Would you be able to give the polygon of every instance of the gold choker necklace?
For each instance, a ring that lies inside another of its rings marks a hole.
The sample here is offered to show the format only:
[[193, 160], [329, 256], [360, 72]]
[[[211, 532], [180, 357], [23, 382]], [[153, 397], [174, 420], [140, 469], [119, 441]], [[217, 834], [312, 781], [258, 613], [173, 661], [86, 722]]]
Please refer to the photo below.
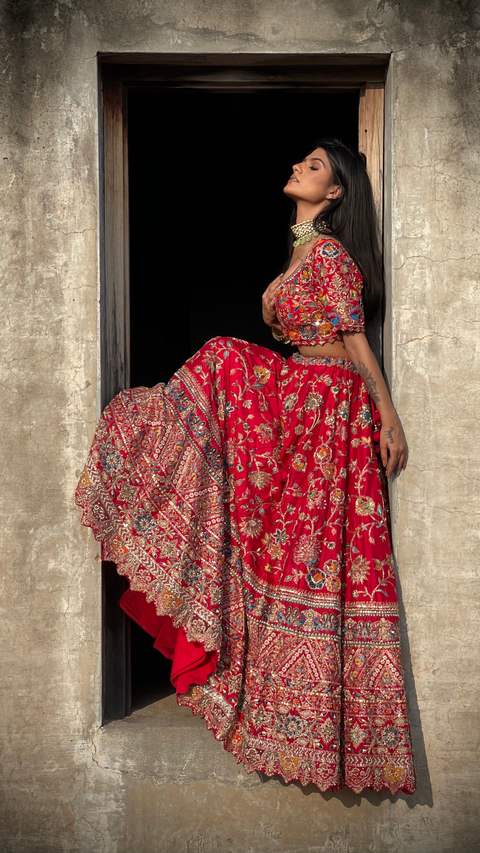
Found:
[[314, 238], [319, 236], [320, 232], [324, 231], [330, 227], [325, 220], [319, 220], [315, 225], [313, 219], [290, 226], [295, 238], [292, 246], [295, 248], [308, 242]]

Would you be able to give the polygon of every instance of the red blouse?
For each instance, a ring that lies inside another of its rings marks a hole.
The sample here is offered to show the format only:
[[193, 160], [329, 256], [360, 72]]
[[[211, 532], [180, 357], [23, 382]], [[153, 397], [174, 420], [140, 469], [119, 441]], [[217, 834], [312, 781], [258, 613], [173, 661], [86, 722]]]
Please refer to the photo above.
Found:
[[335, 238], [321, 237], [293, 274], [283, 281], [277, 291], [276, 306], [277, 319], [288, 342], [293, 345], [314, 345], [332, 343], [342, 338], [340, 330], [364, 331], [365, 327], [363, 304], [361, 293], [363, 278], [358, 268], [341, 244]]

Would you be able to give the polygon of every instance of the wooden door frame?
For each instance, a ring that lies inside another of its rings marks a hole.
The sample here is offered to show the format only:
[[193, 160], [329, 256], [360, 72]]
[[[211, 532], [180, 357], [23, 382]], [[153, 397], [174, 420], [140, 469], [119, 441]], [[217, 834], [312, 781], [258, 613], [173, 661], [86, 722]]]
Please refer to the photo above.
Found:
[[[127, 124], [128, 112], [128, 93], [131, 89], [200, 88], [215, 92], [248, 92], [260, 89], [319, 92], [359, 92], [359, 150], [365, 152], [378, 215], [380, 244], [383, 248], [384, 92], [389, 56], [382, 54], [343, 55], [239, 54], [120, 54], [98, 53], [101, 212], [101, 345], [101, 409], [123, 388], [129, 387], [130, 375], [129, 300], [128, 152]], [[131, 712], [130, 621], [116, 603], [128, 584], [117, 572], [114, 563], [103, 563], [102, 578], [103, 617], [102, 627], [103, 720], [123, 718]], [[367, 333], [373, 350], [382, 365], [382, 320], [367, 326]]]

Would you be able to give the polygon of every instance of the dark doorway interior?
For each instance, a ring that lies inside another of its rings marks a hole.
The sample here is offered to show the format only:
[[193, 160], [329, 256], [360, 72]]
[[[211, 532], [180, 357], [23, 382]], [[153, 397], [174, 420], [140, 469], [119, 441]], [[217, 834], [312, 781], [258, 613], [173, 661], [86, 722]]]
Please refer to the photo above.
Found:
[[[358, 92], [337, 93], [267, 90], [245, 93], [221, 93], [182, 88], [157, 91], [130, 91], [128, 105], [131, 325], [131, 386], [152, 385], [165, 380], [211, 337], [225, 335], [246, 339], [290, 356], [292, 349], [275, 342], [261, 318], [261, 293], [284, 265], [291, 204], [281, 191], [291, 173], [291, 165], [305, 157], [322, 135], [334, 135], [358, 150]], [[153, 648], [153, 639], [132, 624], [132, 709], [146, 705], [173, 691], [169, 681], [170, 663]]]

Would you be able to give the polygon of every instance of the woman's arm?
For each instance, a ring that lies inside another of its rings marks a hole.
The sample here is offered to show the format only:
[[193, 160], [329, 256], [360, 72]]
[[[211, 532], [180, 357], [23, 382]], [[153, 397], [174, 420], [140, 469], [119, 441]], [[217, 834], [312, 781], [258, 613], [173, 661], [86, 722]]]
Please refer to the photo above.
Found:
[[364, 333], [342, 331], [344, 345], [349, 359], [354, 363], [363, 379], [367, 389], [377, 408], [381, 418], [380, 450], [383, 464], [386, 468], [385, 474], [388, 478], [393, 473], [399, 475], [406, 466], [408, 452], [404, 432], [385, 383], [381, 370]]

